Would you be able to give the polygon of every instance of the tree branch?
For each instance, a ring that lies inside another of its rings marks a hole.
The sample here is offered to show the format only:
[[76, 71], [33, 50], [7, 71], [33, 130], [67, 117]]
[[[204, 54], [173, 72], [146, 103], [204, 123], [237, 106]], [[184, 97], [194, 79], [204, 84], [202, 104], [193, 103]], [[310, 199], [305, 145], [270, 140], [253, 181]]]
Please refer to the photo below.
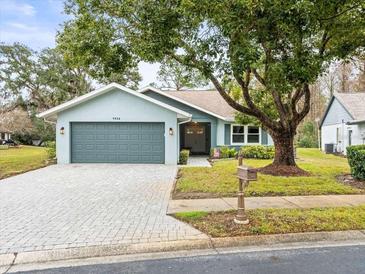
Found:
[[264, 86], [266, 86], [266, 82], [264, 78], [258, 73], [256, 69], [253, 68], [252, 71], [256, 79]]
[[278, 128], [277, 124], [271, 119], [255, 105], [250, 96], [249, 91], [250, 74], [251, 70], [247, 68], [246, 73], [245, 81], [236, 73], [233, 75], [240, 86], [242, 91], [243, 97], [248, 107], [252, 110], [254, 114], [253, 116], [257, 118], [266, 128], [274, 129]]
[[311, 98], [309, 86], [308, 84], [304, 84], [303, 88], [304, 100], [304, 105], [302, 111], [298, 113], [296, 124], [297, 125], [302, 121], [309, 112], [310, 110], [310, 96]]
[[353, 6], [352, 6], [345, 10], [336, 14], [326, 18], [322, 18], [319, 20], [324, 21], [325, 21], [333, 19], [342, 15], [356, 8], [361, 6], [362, 2], [360, 0], [359, 3]]

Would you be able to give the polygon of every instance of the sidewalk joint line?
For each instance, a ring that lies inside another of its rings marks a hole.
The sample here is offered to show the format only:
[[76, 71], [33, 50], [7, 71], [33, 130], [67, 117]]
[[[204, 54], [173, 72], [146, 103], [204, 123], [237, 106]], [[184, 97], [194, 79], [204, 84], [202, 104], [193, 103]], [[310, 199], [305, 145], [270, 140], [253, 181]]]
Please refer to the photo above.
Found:
[[227, 205], [231, 208], [234, 209], [236, 208], [231, 205], [224, 199], [226, 197], [222, 197], [218, 199], [222, 200], [226, 205]]
[[14, 257], [12, 261], [9, 265], [8, 267], [4, 272], [4, 274], [8, 273], [8, 272], [14, 265], [18, 254], [19, 253], [15, 252], [13, 253]]
[[294, 205], [296, 208], [302, 208], [302, 207], [295, 203], [287, 199], [286, 200], [286, 196], [277, 196], [281, 198], [290, 204]]

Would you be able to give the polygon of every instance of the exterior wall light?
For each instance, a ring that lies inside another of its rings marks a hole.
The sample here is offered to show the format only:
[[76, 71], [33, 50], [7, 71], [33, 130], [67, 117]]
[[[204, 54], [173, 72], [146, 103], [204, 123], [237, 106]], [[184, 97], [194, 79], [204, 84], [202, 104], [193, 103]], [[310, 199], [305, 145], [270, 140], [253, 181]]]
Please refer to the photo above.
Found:
[[173, 135], [174, 134], [173, 130], [174, 129], [170, 127], [169, 130], [169, 135]]
[[60, 130], [60, 134], [63, 135], [64, 135], [64, 127], [61, 127]]

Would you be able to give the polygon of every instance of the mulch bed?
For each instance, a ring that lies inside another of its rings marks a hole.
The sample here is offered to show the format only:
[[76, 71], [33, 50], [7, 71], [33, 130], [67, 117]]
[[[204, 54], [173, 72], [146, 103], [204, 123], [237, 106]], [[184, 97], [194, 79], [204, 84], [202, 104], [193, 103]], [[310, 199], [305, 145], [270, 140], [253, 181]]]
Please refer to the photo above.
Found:
[[336, 177], [339, 182], [343, 184], [348, 185], [352, 187], [365, 190], [365, 181], [360, 180], [353, 178], [351, 174], [347, 174], [343, 175], [340, 175]]
[[312, 175], [308, 172], [302, 169], [297, 166], [285, 166], [270, 164], [270, 165], [260, 168], [256, 169], [258, 172], [269, 175], [276, 176], [282, 176], [291, 177], [296, 176], [294, 177], [305, 176], [310, 176]]

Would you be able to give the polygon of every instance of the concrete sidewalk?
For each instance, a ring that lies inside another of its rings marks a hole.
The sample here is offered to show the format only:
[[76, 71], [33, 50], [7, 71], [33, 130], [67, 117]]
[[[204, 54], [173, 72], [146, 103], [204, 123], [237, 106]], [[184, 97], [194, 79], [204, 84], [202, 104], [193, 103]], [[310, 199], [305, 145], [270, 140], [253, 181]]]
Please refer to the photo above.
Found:
[[[291, 196], [269, 197], [251, 197], [245, 198], [245, 205], [247, 209], [270, 208], [303, 208], [326, 207], [333, 207], [352, 206], [365, 205], [365, 195], [317, 195], [313, 196]], [[236, 209], [237, 207], [237, 198], [216, 198], [214, 199], [196, 199], [174, 200], [170, 200], [168, 208], [168, 214], [193, 211], [220, 211]]]

